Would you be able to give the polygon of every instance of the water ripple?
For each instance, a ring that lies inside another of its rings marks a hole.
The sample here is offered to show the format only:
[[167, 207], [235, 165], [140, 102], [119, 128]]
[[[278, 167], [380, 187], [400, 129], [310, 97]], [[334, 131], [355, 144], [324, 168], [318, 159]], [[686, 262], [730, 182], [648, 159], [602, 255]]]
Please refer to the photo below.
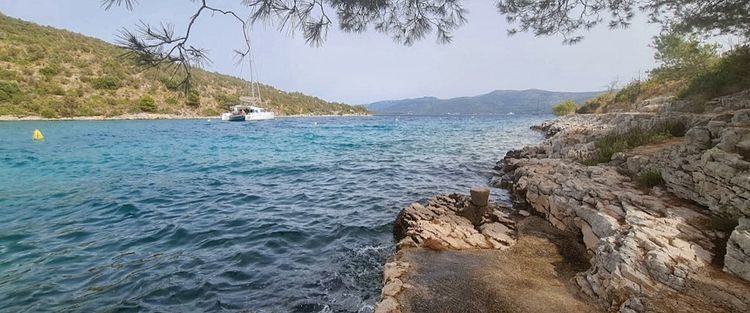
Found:
[[[195, 311], [294, 312], [371, 312], [379, 294], [383, 262], [392, 254], [391, 223], [401, 207], [439, 193], [462, 191], [473, 185], [488, 183], [494, 164], [506, 151], [540, 139], [527, 128], [544, 117], [487, 117], [390, 117], [281, 119], [262, 123], [229, 123], [197, 121], [0, 122], [0, 244], [0, 302], [5, 312], [65, 311], [172, 312]], [[46, 141], [34, 142], [28, 138], [35, 127], [44, 130]], [[497, 190], [496, 199], [507, 200], [507, 194]]]

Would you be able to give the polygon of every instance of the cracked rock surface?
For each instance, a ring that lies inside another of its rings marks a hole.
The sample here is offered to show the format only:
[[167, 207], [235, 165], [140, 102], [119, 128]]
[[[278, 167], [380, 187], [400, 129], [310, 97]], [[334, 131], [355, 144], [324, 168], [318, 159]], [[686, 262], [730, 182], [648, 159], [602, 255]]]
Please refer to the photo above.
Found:
[[[750, 141], [750, 91], [719, 99], [707, 104], [708, 113], [698, 114], [665, 111], [657, 114], [631, 113], [576, 116], [546, 122], [537, 128], [549, 137], [538, 145], [511, 152], [497, 165], [502, 174], [493, 180], [493, 184], [511, 189], [515, 204], [543, 217], [558, 229], [578, 233], [590, 254], [591, 268], [576, 275], [575, 280], [583, 292], [614, 310], [622, 312], [661, 312], [676, 307], [677, 298], [697, 312], [750, 312], [750, 227], [747, 216], [750, 212], [750, 155], [745, 154], [745, 143]], [[615, 154], [610, 162], [593, 166], [580, 164], [594, 153], [596, 140], [606, 135], [634, 128], [647, 129], [679, 120], [686, 128], [685, 137], [671, 139]], [[664, 179], [663, 186], [648, 188], [637, 185], [631, 178], [648, 171], [658, 171]]]

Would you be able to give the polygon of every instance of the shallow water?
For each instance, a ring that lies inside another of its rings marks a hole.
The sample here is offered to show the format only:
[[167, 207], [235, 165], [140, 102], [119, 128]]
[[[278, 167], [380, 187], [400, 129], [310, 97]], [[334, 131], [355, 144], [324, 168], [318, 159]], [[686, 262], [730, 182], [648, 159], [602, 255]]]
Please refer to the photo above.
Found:
[[[508, 150], [538, 141], [542, 137], [528, 128], [549, 116], [516, 115], [487, 117], [448, 116], [426, 117], [296, 118], [254, 123], [232, 123], [217, 121], [120, 121], [0, 122], [0, 311], [16, 312], [61, 311], [177, 311], [322, 312], [370, 312], [379, 294], [382, 264], [393, 251], [391, 225], [401, 207], [441, 193], [466, 192], [471, 185], [487, 185], [495, 162]], [[33, 143], [31, 133], [40, 127], [47, 140]], [[507, 194], [494, 189], [497, 200], [507, 199]]]

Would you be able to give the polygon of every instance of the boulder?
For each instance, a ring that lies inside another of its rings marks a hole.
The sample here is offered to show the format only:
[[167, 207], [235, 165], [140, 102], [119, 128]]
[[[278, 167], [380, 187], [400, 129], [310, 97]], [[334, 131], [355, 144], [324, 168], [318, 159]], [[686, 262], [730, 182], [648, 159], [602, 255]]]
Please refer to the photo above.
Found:
[[707, 128], [703, 127], [693, 127], [686, 132], [685, 136], [688, 144], [694, 146], [700, 150], [704, 150], [710, 148], [712, 143], [711, 133]]

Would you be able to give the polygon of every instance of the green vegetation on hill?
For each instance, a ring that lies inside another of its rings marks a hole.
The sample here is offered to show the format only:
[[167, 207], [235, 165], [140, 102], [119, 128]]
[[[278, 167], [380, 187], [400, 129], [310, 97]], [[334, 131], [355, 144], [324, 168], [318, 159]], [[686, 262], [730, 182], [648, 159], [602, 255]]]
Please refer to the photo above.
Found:
[[654, 45], [657, 51], [655, 57], [661, 65], [650, 72], [646, 80], [635, 80], [620, 90], [606, 93], [588, 101], [577, 109], [577, 113], [600, 113], [633, 110], [637, 104], [647, 99], [662, 96], [674, 96], [683, 103], [684, 111], [703, 112], [703, 103], [713, 98], [745, 90], [750, 88], [750, 46], [738, 46], [722, 54], [718, 52], [718, 46], [714, 44], [706, 44], [695, 38], [688, 38], [673, 34], [665, 34], [655, 38]]
[[[171, 72], [161, 69], [142, 70], [132, 61], [122, 57], [124, 50], [100, 40], [74, 33], [49, 27], [44, 27], [0, 14], [0, 115], [59, 117], [90, 116], [114, 116], [129, 113], [162, 113], [186, 115], [217, 115], [249, 90], [247, 82], [235, 77], [194, 69], [195, 90], [185, 95], [171, 78]], [[262, 84], [261, 91], [267, 109], [282, 115], [305, 114], [355, 114], [368, 112], [364, 107], [329, 102], [297, 92], [285, 92]]]

